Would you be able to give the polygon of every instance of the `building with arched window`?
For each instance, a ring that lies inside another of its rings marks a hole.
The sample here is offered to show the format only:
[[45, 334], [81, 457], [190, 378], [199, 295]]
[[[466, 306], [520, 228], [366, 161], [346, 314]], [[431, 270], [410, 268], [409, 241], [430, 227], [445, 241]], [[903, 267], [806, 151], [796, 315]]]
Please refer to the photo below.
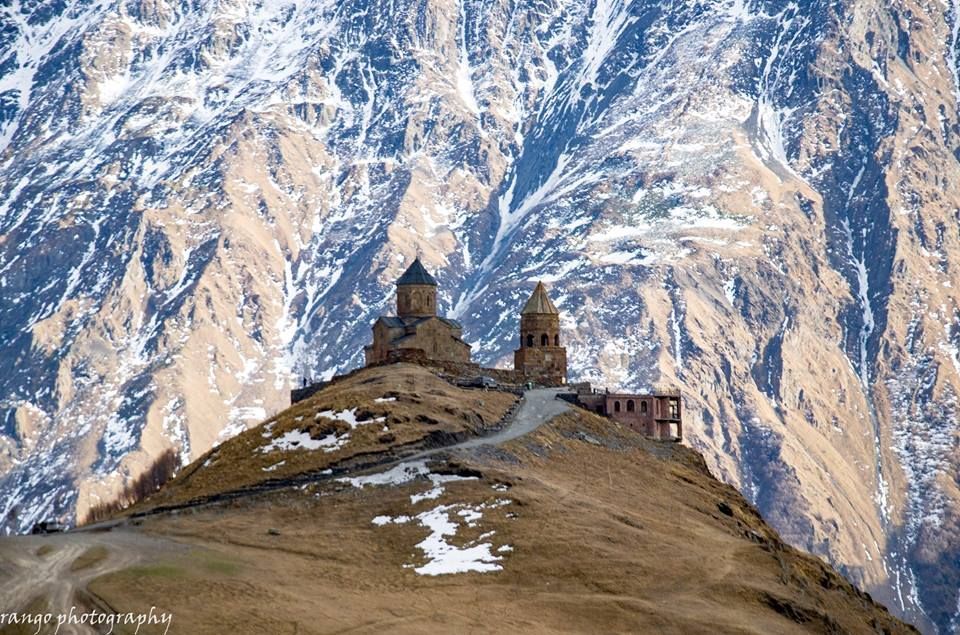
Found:
[[437, 315], [437, 283], [417, 258], [397, 281], [397, 316], [380, 316], [373, 326], [373, 343], [364, 349], [366, 365], [382, 363], [405, 356], [413, 355], [429, 360], [470, 363], [471, 346], [462, 340], [462, 326], [456, 321]]
[[613, 419], [645, 435], [656, 439], [679, 441], [682, 437], [681, 398], [680, 392], [676, 390], [663, 391], [652, 394], [631, 394], [592, 390], [589, 384], [577, 384], [577, 394], [571, 397], [573, 401], [587, 410]]
[[549, 385], [559, 385], [566, 382], [566, 349], [560, 345], [559, 312], [551, 301], [543, 284], [539, 281], [521, 312], [520, 327], [520, 347], [514, 353], [514, 370], [521, 379]]

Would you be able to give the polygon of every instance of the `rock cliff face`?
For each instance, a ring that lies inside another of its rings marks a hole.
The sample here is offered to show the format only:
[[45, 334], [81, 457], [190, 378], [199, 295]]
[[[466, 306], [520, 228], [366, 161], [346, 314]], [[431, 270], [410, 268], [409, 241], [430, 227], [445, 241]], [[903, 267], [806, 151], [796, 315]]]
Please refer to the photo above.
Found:
[[931, 631], [959, 628], [960, 546], [957, 397], [960, 386], [960, 80], [960, 5], [952, 2], [758, 2], [345, 0], [288, 2], [117, 0], [106, 2], [13, 2], [0, 9], [0, 516], [7, 531], [23, 530], [40, 518], [81, 512], [172, 443], [190, 457], [283, 407], [293, 377], [325, 377], [360, 364], [372, 319], [392, 305], [392, 282], [419, 250], [441, 283], [441, 307], [462, 321], [476, 359], [507, 364], [517, 336], [517, 311], [537, 279], [547, 282], [562, 314], [573, 377], [628, 388], [675, 382], [685, 389], [690, 443], [707, 455], [714, 472], [746, 493], [789, 541], [828, 559], [906, 618]]

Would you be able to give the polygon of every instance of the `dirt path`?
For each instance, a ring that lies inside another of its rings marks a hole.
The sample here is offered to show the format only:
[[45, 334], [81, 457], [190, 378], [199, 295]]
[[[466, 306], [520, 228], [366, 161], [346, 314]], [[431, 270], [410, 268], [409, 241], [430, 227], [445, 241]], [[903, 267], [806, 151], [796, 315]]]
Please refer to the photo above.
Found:
[[499, 445], [527, 434], [535, 430], [541, 425], [568, 410], [571, 406], [566, 402], [556, 398], [564, 390], [556, 388], [542, 388], [525, 391], [521, 405], [504, 429], [490, 436], [473, 438], [457, 444], [444, 450], [467, 449], [484, 445]]
[[[21, 610], [39, 596], [48, 600], [46, 611], [55, 614], [66, 614], [77, 604], [76, 593], [85, 590], [88, 582], [99, 576], [132, 566], [149, 555], [166, 554], [184, 547], [173, 541], [150, 537], [123, 527], [122, 521], [113, 521], [66, 533], [43, 536], [19, 536], [0, 539], [0, 613]], [[504, 427], [491, 435], [471, 438], [452, 445], [435, 448], [380, 465], [375, 469], [384, 469], [393, 464], [426, 458], [443, 453], [505, 443], [529, 433], [570, 408], [569, 404], [556, 398], [561, 389], [545, 388], [526, 391], [518, 409], [504, 421]], [[80, 558], [96, 547], [105, 550], [105, 556], [78, 570], [75, 565]], [[97, 632], [88, 627], [65, 626], [58, 632], [65, 635], [86, 635]], [[262, 489], [245, 493], [237, 492], [237, 496], [263, 494]], [[203, 506], [213, 504], [208, 501], [193, 506]]]
[[[138, 515], [151, 515], [185, 509], [200, 508], [225, 502], [338, 478], [351, 474], [382, 470], [403, 463], [421, 460], [445, 453], [504, 443], [534, 431], [541, 425], [571, 408], [567, 402], [557, 399], [557, 395], [565, 391], [560, 388], [537, 388], [525, 392], [517, 410], [499, 423], [494, 433], [468, 438], [459, 442], [392, 457], [348, 470], [331, 473], [327, 471], [306, 473], [293, 478], [270, 481], [240, 490], [226, 491], [208, 498], [154, 509]], [[81, 531], [97, 531], [110, 529], [124, 523], [124, 519], [101, 522], [86, 526]]]
[[[77, 592], [86, 588], [88, 582], [102, 575], [132, 566], [148, 555], [180, 549], [179, 545], [120, 528], [111, 532], [72, 532], [42, 536], [17, 536], [0, 539], [0, 612], [21, 611], [37, 598], [44, 598], [47, 603], [43, 611], [55, 615], [69, 615], [71, 608], [78, 606]], [[58, 632], [64, 635], [86, 635], [98, 632], [87, 626], [64, 624]]]
[[556, 416], [568, 410], [571, 406], [566, 402], [556, 398], [564, 390], [556, 388], [539, 388], [526, 391], [517, 410], [505, 420], [502, 429], [490, 435], [478, 436], [447, 446], [435, 448], [402, 458], [393, 463], [398, 463], [427, 458], [438, 454], [490, 445], [499, 445], [528, 434]]

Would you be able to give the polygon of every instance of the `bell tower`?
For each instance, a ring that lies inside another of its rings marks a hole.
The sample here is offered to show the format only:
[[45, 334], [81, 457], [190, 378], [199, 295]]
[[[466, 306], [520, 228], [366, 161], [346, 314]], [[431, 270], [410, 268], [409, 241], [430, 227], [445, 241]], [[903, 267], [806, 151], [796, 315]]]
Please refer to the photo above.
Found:
[[407, 317], [431, 317], [437, 315], [437, 282], [423, 266], [418, 256], [397, 282], [397, 316], [402, 318]]
[[515, 352], [514, 359], [516, 372], [525, 378], [552, 385], [559, 385], [566, 382], [566, 351], [560, 341], [559, 313], [550, 299], [542, 282], [538, 282], [532, 294], [521, 311], [520, 328], [520, 347]]

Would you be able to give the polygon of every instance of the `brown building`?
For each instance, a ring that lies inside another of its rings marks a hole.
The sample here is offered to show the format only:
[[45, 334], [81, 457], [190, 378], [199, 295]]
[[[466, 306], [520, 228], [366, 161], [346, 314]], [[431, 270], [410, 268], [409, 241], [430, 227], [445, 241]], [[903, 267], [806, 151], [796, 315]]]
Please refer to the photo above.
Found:
[[420, 355], [428, 359], [455, 362], [470, 363], [470, 345], [462, 340], [462, 326], [457, 322], [437, 315], [437, 283], [417, 258], [397, 281], [397, 316], [380, 316], [373, 326], [373, 343], [364, 348], [366, 366]]
[[615, 420], [628, 426], [646, 436], [662, 440], [682, 440], [681, 400], [679, 391], [647, 395], [601, 392], [591, 392], [581, 393], [576, 396], [577, 401], [582, 407]]
[[514, 358], [515, 372], [525, 379], [547, 384], [559, 385], [566, 382], [567, 364], [565, 347], [560, 345], [559, 313], [550, 299], [542, 282], [539, 282], [521, 312], [520, 329], [520, 348], [515, 351]]

